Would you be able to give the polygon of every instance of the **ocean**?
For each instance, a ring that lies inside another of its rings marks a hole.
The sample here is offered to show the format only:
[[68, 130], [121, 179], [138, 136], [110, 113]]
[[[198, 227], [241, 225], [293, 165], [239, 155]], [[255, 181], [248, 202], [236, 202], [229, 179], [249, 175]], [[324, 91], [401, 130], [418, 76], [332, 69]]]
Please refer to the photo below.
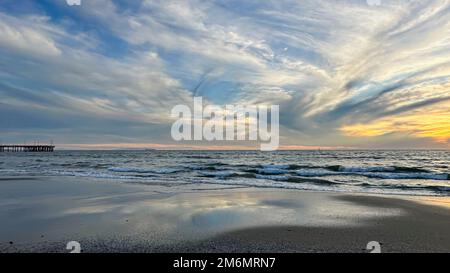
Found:
[[165, 185], [169, 188], [189, 184], [209, 184], [301, 190], [345, 192], [436, 196], [450, 196], [450, 151], [433, 150], [427, 151], [350, 150], [342, 151], [279, 151], [275, 152], [241, 151], [117, 151], [56, 151], [52, 153], [0, 153], [0, 177], [43, 176], [74, 177], [109, 180], [113, 183], [117, 182]]

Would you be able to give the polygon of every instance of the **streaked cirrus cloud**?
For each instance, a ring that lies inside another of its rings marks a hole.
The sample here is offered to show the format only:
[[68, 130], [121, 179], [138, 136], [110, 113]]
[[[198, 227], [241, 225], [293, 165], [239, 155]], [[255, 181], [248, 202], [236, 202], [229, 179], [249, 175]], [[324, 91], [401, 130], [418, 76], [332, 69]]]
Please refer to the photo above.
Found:
[[383, 1], [381, 6], [369, 6], [365, 0], [243, 1], [174, 1], [142, 0], [137, 1], [109, 0], [83, 1], [81, 6], [67, 6], [64, 1], [21, 1], [3, 0], [0, 10], [0, 111], [1, 141], [6, 142], [39, 139], [53, 139], [57, 142], [73, 145], [81, 144], [148, 143], [171, 146], [175, 144], [170, 139], [170, 109], [177, 104], [190, 104], [194, 96], [202, 96], [211, 103], [219, 104], [236, 103], [243, 104], [264, 103], [281, 105], [281, 144], [287, 147], [438, 148], [448, 148], [450, 135], [450, 0], [402, 0]]

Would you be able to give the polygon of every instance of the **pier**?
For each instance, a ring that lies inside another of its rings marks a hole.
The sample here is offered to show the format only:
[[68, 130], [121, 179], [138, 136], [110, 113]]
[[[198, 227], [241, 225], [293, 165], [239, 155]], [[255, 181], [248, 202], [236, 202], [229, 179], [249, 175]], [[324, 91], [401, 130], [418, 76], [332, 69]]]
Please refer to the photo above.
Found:
[[0, 145], [0, 152], [53, 152], [55, 147], [56, 146], [50, 145]]

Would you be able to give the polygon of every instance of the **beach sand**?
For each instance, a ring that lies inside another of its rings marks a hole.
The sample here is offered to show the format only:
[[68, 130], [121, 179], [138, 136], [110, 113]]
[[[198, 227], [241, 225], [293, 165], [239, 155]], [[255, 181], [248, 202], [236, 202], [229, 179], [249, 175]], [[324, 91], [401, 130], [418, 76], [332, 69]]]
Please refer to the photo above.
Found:
[[0, 183], [0, 252], [70, 252], [65, 248], [68, 241], [76, 241], [80, 243], [83, 252], [369, 252], [365, 247], [370, 240], [380, 242], [382, 252], [450, 252], [450, 197], [418, 197], [384, 196], [342, 193], [309, 192], [293, 190], [229, 187], [208, 184], [166, 186], [162, 183], [143, 185], [96, 179], [57, 177], [2, 177]]

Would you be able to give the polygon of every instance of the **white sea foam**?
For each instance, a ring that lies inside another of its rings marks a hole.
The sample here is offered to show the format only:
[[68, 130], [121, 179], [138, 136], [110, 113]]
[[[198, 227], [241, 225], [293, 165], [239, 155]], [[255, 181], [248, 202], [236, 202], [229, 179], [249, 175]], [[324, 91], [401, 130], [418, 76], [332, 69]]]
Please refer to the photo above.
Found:
[[123, 173], [147, 173], [164, 174], [168, 174], [175, 173], [181, 171], [181, 169], [165, 168], [147, 168], [127, 167], [112, 167], [107, 169], [110, 170], [108, 171]]
[[397, 169], [394, 167], [381, 167], [377, 166], [371, 167], [350, 167], [340, 166], [339, 169], [340, 172], [358, 173], [365, 172], [393, 172]]
[[295, 173], [300, 176], [307, 177], [317, 177], [324, 176], [337, 175], [342, 174], [342, 173], [331, 171], [324, 169], [302, 169], [295, 171]]
[[284, 174], [288, 172], [289, 171], [285, 169], [271, 168], [265, 168], [257, 171], [261, 174], [275, 175], [278, 174]]
[[262, 168], [267, 169], [281, 169], [285, 170], [290, 168], [290, 165], [278, 165], [268, 164], [264, 164], [266, 165], [261, 165]]
[[264, 179], [278, 181], [287, 181], [289, 180], [289, 176], [285, 176], [271, 175], [256, 175], [255, 178], [258, 179]]
[[387, 179], [417, 179], [440, 180], [450, 180], [449, 174], [444, 173], [440, 173], [418, 172], [417, 173], [411, 172], [412, 173], [404, 172], [382, 172], [388, 170], [392, 170], [389, 168], [372, 168], [372, 171], [368, 171], [369, 168], [347, 168], [346, 171], [339, 171], [339, 172], [322, 169], [301, 169], [294, 172], [298, 175], [305, 177], [316, 177], [338, 175], [357, 175], [364, 176], [372, 178]]
[[237, 173], [233, 171], [200, 171], [199, 173], [204, 176], [212, 177], [223, 178], [229, 177], [234, 175]]
[[390, 179], [421, 179], [440, 180], [449, 180], [449, 175], [447, 174], [431, 173], [385, 173], [379, 172], [381, 173], [360, 173], [365, 176], [373, 178]]

